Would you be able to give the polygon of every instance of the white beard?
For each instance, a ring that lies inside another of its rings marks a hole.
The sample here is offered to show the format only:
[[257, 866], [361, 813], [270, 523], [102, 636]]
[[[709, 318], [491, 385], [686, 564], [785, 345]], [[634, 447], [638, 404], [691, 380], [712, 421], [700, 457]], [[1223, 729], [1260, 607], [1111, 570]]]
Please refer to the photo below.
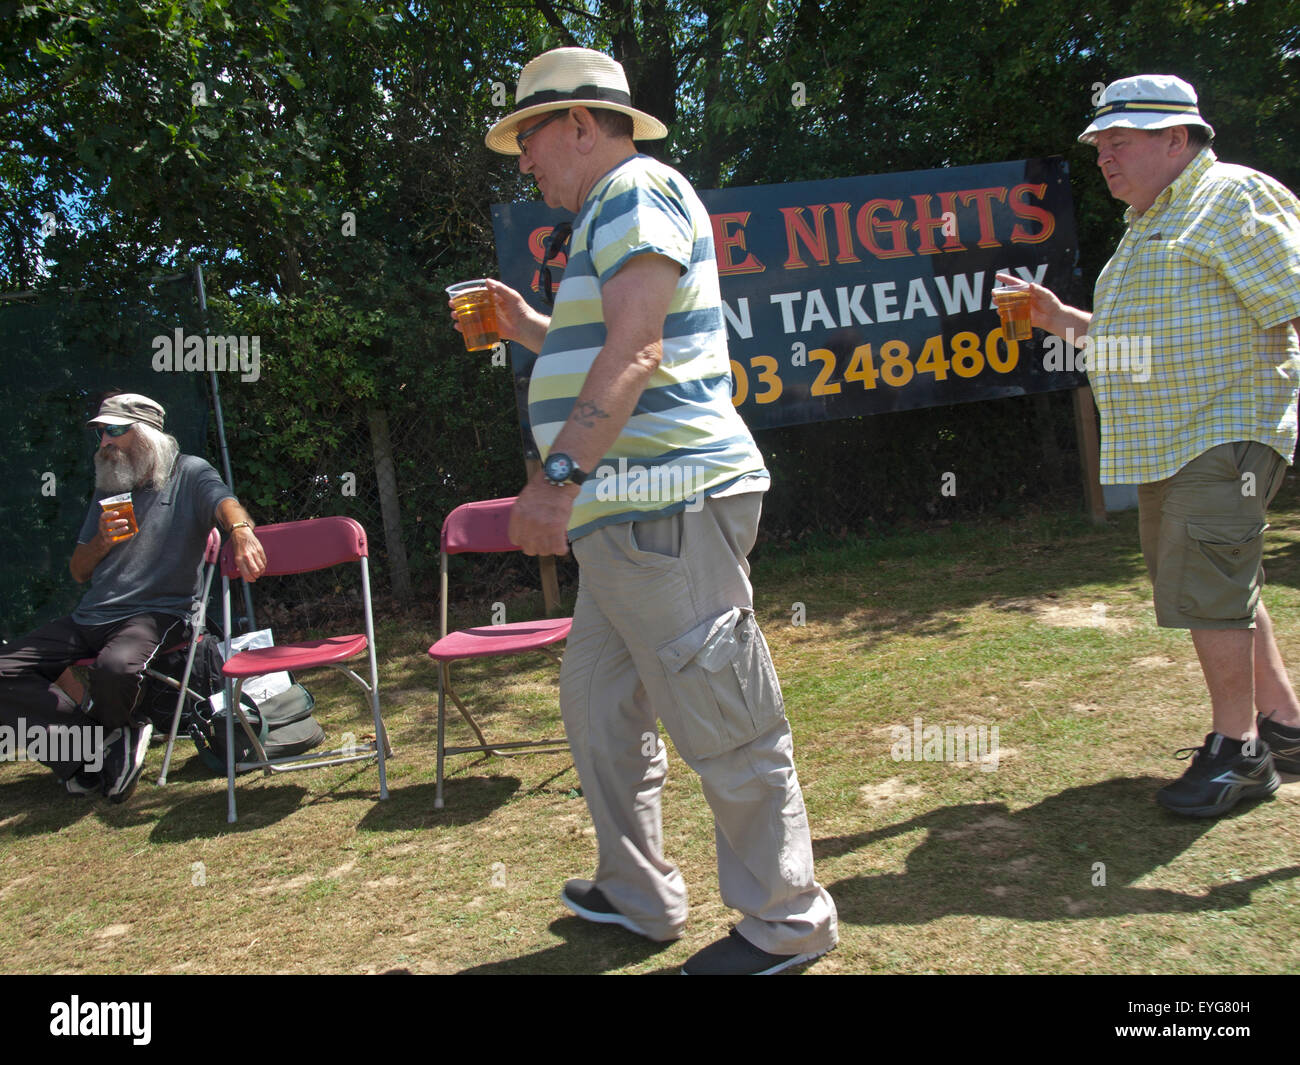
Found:
[[94, 454], [95, 475], [95, 491], [111, 495], [133, 490], [148, 477], [149, 458], [117, 451], [105, 451], [101, 449]]
[[165, 485], [176, 457], [177, 449], [173, 438], [164, 436], [160, 451], [142, 440], [125, 453], [117, 449], [106, 450], [101, 447], [94, 455], [96, 491], [111, 495], [148, 487], [160, 492]]

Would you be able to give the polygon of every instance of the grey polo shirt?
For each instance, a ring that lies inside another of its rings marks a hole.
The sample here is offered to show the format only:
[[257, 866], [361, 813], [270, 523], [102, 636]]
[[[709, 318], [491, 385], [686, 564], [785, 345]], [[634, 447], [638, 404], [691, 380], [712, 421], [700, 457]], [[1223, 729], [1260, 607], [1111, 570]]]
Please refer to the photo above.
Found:
[[[180, 455], [163, 490], [141, 489], [132, 490], [132, 503], [140, 531], [131, 539], [115, 545], [94, 569], [88, 589], [72, 615], [73, 621], [85, 625], [105, 624], [147, 611], [187, 616], [199, 585], [205, 542], [215, 522], [216, 507], [225, 498], [235, 498], [210, 464], [196, 456]], [[87, 543], [96, 537], [100, 513], [99, 492], [91, 502], [79, 536], [79, 543]]]

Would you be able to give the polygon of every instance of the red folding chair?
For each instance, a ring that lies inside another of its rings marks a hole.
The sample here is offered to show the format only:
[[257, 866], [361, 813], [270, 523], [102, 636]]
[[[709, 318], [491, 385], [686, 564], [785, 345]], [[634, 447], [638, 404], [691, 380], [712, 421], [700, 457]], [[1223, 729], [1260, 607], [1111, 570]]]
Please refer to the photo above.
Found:
[[[565, 738], [489, 744], [475, 719], [450, 685], [450, 663], [457, 660], [522, 654], [536, 651], [547, 655], [558, 664], [562, 660], [550, 647], [568, 636], [573, 618], [513, 622], [448, 632], [448, 557], [453, 554], [519, 551], [507, 534], [509, 516], [515, 497], [464, 504], [454, 509], [445, 519], [441, 534], [440, 638], [427, 652], [438, 665], [439, 688], [435, 808], [443, 809], [444, 757], [464, 753], [486, 753], [503, 756], [531, 753], [560, 753], [568, 750]], [[448, 747], [445, 743], [445, 708], [448, 695], [480, 741], [477, 745]]]
[[[231, 580], [239, 576], [231, 542], [221, 550], [220, 562], [223, 584], [223, 616], [227, 635], [224, 677], [234, 681], [233, 691], [227, 690], [226, 705], [235, 711], [226, 715], [228, 796], [228, 823], [236, 820], [235, 779], [236, 771], [261, 768], [265, 774], [377, 759], [380, 781], [380, 800], [388, 798], [385, 757], [391, 753], [379, 711], [378, 685], [366, 533], [359, 523], [348, 517], [328, 517], [259, 527], [255, 532], [268, 558], [264, 577], [304, 573], [351, 563], [360, 564], [362, 601], [366, 632], [249, 650], [230, 656], [231, 610]], [[247, 679], [281, 671], [299, 671], [324, 666], [333, 667], [352, 679], [368, 694], [375, 730], [374, 742], [317, 753], [269, 758], [240, 706], [240, 694]], [[234, 739], [236, 717], [251, 742], [255, 758], [236, 762]], [[345, 662], [368, 651], [369, 683], [351, 669]]]
[[[206, 633], [206, 608], [221, 546], [219, 530], [214, 528], [210, 531], [205, 547], [199, 591], [192, 603], [188, 639], [161, 650], [159, 654], [166, 655], [187, 648], [186, 662], [180, 681], [149, 664], [141, 671], [147, 676], [177, 691], [177, 699], [170, 726], [161, 773], [156, 783], [161, 786], [166, 784], [175, 742], [187, 698], [197, 704], [207, 697], [189, 688], [189, 683], [197, 650]], [[86, 658], [74, 663], [78, 667], [94, 666], [95, 658]]]
[[207, 603], [218, 560], [221, 544], [219, 529], [213, 528], [210, 532], [205, 549], [201, 592], [194, 602], [190, 621], [191, 633], [183, 676], [179, 683], [163, 674], [150, 670], [145, 670], [149, 675], [176, 689], [178, 693], [177, 702], [170, 727], [161, 772], [157, 783], [160, 787], [167, 783], [167, 775], [186, 698], [191, 698], [197, 703], [206, 697], [190, 690], [188, 686], [197, 650], [205, 635]]

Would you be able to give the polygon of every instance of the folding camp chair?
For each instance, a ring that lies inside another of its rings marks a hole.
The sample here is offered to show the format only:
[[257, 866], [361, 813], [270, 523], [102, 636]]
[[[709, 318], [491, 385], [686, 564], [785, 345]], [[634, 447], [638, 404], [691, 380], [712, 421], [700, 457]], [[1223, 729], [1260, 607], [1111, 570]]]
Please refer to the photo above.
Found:
[[[265, 774], [377, 759], [381, 800], [388, 797], [385, 756], [391, 754], [379, 709], [377, 666], [368, 567], [368, 550], [365, 530], [355, 520], [345, 517], [327, 517], [259, 527], [255, 532], [268, 558], [264, 577], [304, 573], [355, 562], [360, 564], [362, 605], [364, 609], [365, 633], [249, 650], [230, 656], [231, 610], [231, 580], [239, 576], [232, 542], [225, 545], [220, 556], [227, 658], [222, 673], [234, 686], [227, 684], [226, 705], [235, 711], [226, 715], [228, 822], [236, 821], [235, 778], [236, 771], [261, 768]], [[375, 729], [374, 741], [321, 753], [269, 758], [240, 706], [240, 694], [247, 679], [281, 671], [297, 671], [329, 665], [347, 675], [367, 693]], [[236, 718], [250, 741], [255, 758], [237, 762], [234, 740]], [[344, 663], [364, 651], [368, 652], [369, 683]]]
[[[142, 672], [146, 676], [171, 688], [178, 693], [170, 725], [161, 773], [157, 781], [158, 785], [165, 785], [176, 738], [187, 700], [197, 704], [208, 696], [189, 687], [197, 650], [205, 635], [207, 604], [221, 546], [220, 532], [214, 527], [210, 532], [205, 547], [199, 589], [191, 605], [188, 640], [163, 649], [153, 660], [186, 648], [187, 654], [183, 673], [179, 680], [167, 674], [152, 663], [146, 666]], [[85, 658], [74, 664], [81, 667], [94, 666], [95, 658]]]
[[[454, 660], [512, 655], [538, 651], [560, 663], [560, 657], [549, 646], [568, 637], [573, 618], [544, 619], [491, 625], [448, 633], [448, 557], [453, 554], [519, 551], [519, 547], [509, 539], [507, 529], [514, 497], [463, 504], [452, 511], [444, 521], [441, 535], [440, 638], [427, 652], [438, 665], [439, 688], [435, 808], [443, 808], [444, 761], [447, 755], [482, 752], [500, 756], [530, 753], [558, 753], [568, 750], [565, 738], [489, 744], [477, 722], [450, 685], [450, 663]], [[480, 742], [476, 745], [447, 747], [445, 743], [446, 696], [450, 697]]]

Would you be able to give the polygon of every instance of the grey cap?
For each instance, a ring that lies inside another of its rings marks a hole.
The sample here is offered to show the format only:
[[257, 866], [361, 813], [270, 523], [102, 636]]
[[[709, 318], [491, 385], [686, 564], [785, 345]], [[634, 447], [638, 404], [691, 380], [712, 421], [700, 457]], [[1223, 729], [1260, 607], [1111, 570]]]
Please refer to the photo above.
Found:
[[123, 393], [104, 400], [97, 415], [87, 422], [87, 426], [106, 425], [120, 426], [142, 423], [161, 431], [164, 427], [165, 412], [163, 407], [151, 399], [139, 394]]

